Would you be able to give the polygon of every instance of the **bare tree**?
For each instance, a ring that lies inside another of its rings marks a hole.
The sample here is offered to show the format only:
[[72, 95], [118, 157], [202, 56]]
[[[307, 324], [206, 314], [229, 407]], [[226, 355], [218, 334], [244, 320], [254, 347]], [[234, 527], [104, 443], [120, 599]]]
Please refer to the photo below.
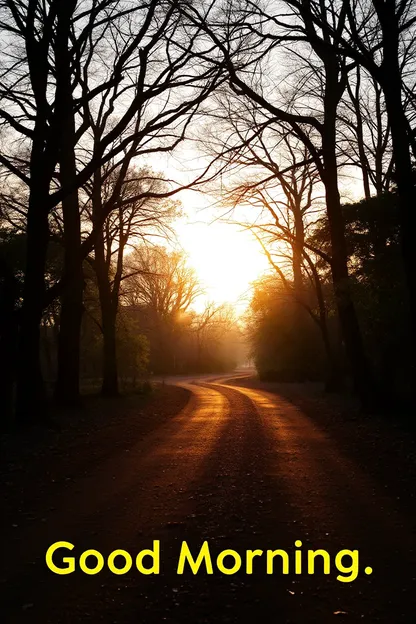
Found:
[[126, 272], [131, 275], [123, 281], [122, 292], [122, 300], [124, 305], [128, 305], [133, 313], [141, 315], [142, 319], [142, 327], [152, 335], [153, 354], [151, 360], [153, 367], [157, 366], [159, 372], [176, 371], [176, 363], [179, 341], [184, 329], [188, 327], [190, 320], [189, 313], [194, 302], [203, 292], [194, 270], [188, 266], [185, 256], [180, 252], [168, 252], [164, 247], [146, 247], [142, 246], [133, 252], [126, 263]]
[[[126, 251], [144, 244], [150, 239], [160, 236], [166, 237], [170, 234], [169, 223], [177, 213], [177, 203], [170, 200], [146, 197], [146, 193], [150, 191], [156, 194], [166, 192], [166, 184], [161, 177], [147, 168], [139, 170], [129, 169], [119, 190], [118, 195], [114, 195], [114, 187], [118, 180], [118, 171], [110, 167], [101, 177], [99, 197], [94, 188], [95, 180], [91, 187], [88, 215], [91, 220], [104, 209], [108, 213], [106, 202], [111, 201], [114, 205], [102, 229], [96, 238], [93, 255], [90, 260], [96, 274], [101, 310], [101, 328], [103, 336], [103, 371], [102, 394], [106, 396], [115, 396], [119, 393], [118, 382], [116, 344], [116, 323], [119, 306], [120, 289], [123, 280], [133, 277], [136, 269], [124, 270]], [[97, 198], [100, 203], [96, 206]]]
[[[326, 40], [328, 53], [337, 54], [363, 67], [380, 86], [383, 92], [390, 131], [397, 189], [401, 218], [401, 244], [408, 289], [414, 341], [416, 338], [416, 255], [413, 233], [416, 227], [416, 214], [414, 208], [416, 197], [412, 159], [415, 153], [414, 136], [408, 116], [409, 104], [413, 99], [416, 34], [416, 9], [413, 0], [399, 0], [331, 1], [331, 10], [335, 22], [322, 19], [320, 1], [308, 0], [306, 6], [314, 27], [322, 31]], [[287, 0], [297, 11], [303, 11], [305, 4], [296, 0]], [[339, 18], [345, 22], [345, 28], [340, 30], [337, 26]]]
[[[14, 177], [27, 186], [27, 255], [22, 309], [19, 318], [19, 341], [17, 407], [20, 421], [32, 421], [44, 411], [44, 397], [39, 358], [40, 323], [43, 310], [56, 296], [62, 295], [60, 360], [61, 366], [58, 378], [58, 393], [63, 401], [71, 401], [78, 396], [79, 355], [77, 346], [82, 312], [82, 262], [91, 250], [107, 216], [104, 212], [97, 216], [88, 237], [81, 243], [78, 191], [100, 167], [125, 155], [126, 150], [138, 155], [172, 151], [184, 138], [190, 121], [220, 78], [221, 72], [201, 60], [197, 69], [193, 63], [194, 54], [200, 46], [200, 29], [184, 27], [178, 2], [152, 0], [145, 5], [109, 0], [86, 0], [81, 2], [54, 0], [46, 4], [38, 0], [2, 0], [0, 4], [0, 34], [7, 43], [0, 81], [0, 118], [7, 140], [0, 155], [0, 164]], [[62, 279], [48, 291], [45, 281], [46, 257], [50, 235], [49, 226], [52, 211], [60, 205], [64, 214], [65, 265]], [[177, 192], [172, 186], [165, 196]]]
[[[268, 11], [266, 5], [247, 0], [242, 3], [227, 3], [228, 10], [210, 20], [211, 8], [205, 13], [195, 4], [188, 4], [187, 15], [189, 20], [203, 28], [221, 55], [228, 69], [230, 89], [240, 98], [245, 98], [272, 123], [284, 124], [306, 146], [318, 172], [325, 189], [326, 208], [329, 220], [332, 252], [331, 270], [336, 302], [346, 350], [350, 363], [356, 391], [366, 406], [372, 404], [376, 395], [373, 377], [367, 357], [352, 295], [348, 269], [348, 258], [338, 179], [337, 118], [339, 104], [346, 88], [348, 74], [352, 67], [338, 51], [340, 37], [346, 32], [347, 24], [345, 12], [335, 14], [331, 6], [321, 2], [316, 8], [321, 23], [328, 27], [318, 26], [310, 2], [293, 2], [289, 0]], [[253, 37], [263, 41], [262, 56], [265, 60], [257, 56], [259, 72], [242, 71], [231, 55], [233, 40], [229, 38], [230, 29], [234, 34], [237, 29], [250, 30]], [[267, 60], [276, 62], [276, 56], [283, 47], [296, 69], [296, 83], [292, 93], [278, 91], [265, 66]]]
[[359, 168], [362, 176], [364, 195], [368, 201], [374, 192], [378, 196], [390, 190], [393, 182], [393, 171], [394, 165], [392, 155], [390, 131], [382, 91], [378, 83], [367, 74], [358, 64], [354, 71], [349, 74], [347, 84], [347, 90], [341, 104], [339, 114], [339, 133], [342, 138], [342, 150], [346, 158], [346, 163]]
[[214, 302], [207, 302], [204, 309], [201, 313], [195, 313], [192, 318], [191, 331], [196, 338], [196, 350], [195, 367], [197, 371], [203, 371], [206, 358], [210, 351], [214, 351], [215, 347], [220, 340], [235, 329], [236, 325], [235, 314], [231, 307], [226, 304], [217, 304]]
[[[306, 315], [312, 318], [321, 335], [328, 362], [327, 387], [330, 391], [340, 386], [340, 369], [330, 339], [327, 318], [327, 311], [322, 277], [316, 267], [316, 254], [320, 253], [330, 264], [332, 260], [327, 254], [308, 243], [308, 235], [322, 211], [322, 198], [319, 194], [320, 178], [304, 144], [289, 133], [269, 130], [268, 136], [263, 132], [256, 137], [258, 141], [251, 141], [244, 153], [240, 149], [236, 158], [242, 167], [243, 182], [238, 179], [234, 186], [222, 188], [221, 195], [222, 201], [236, 209], [250, 207], [247, 222], [238, 222], [240, 226], [249, 230], [254, 234], [274, 271], [289, 295], [295, 302], [296, 325], [301, 336], [305, 325]], [[305, 359], [304, 344], [301, 340], [298, 355], [299, 362]], [[252, 126], [254, 120], [247, 122]], [[311, 300], [311, 291], [315, 296]]]

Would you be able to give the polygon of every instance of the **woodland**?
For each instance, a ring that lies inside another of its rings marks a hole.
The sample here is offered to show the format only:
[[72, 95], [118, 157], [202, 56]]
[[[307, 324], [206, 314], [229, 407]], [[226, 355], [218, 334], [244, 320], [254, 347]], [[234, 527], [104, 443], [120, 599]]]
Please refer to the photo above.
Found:
[[[416, 180], [415, 4], [410, 0], [252, 0], [145, 0], [0, 0], [0, 392], [3, 421], [25, 425], [44, 420], [51, 404], [78, 406], [85, 391], [98, 391], [110, 398], [143, 382], [148, 376], [232, 370], [250, 354], [262, 379], [289, 381], [323, 380], [328, 391], [352, 391], [367, 411], [413, 403], [416, 320]], [[181, 213], [183, 192], [191, 189], [211, 198], [219, 215], [254, 236], [271, 269], [253, 284], [249, 305], [243, 315], [224, 303], [206, 302], [203, 309], [194, 306], [204, 287], [185, 255], [175, 244], [175, 221]], [[185, 152], [192, 155], [193, 166], [180, 168]]]

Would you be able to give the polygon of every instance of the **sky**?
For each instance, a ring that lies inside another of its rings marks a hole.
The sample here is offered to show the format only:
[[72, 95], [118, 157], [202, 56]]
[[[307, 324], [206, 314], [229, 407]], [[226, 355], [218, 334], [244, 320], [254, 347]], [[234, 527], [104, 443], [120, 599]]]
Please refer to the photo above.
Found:
[[[184, 205], [184, 215], [175, 225], [179, 245], [183, 248], [188, 257], [190, 266], [194, 267], [205, 291], [204, 295], [197, 301], [195, 306], [196, 310], [203, 308], [205, 302], [230, 303], [238, 311], [242, 312], [248, 305], [251, 283], [269, 269], [268, 261], [261, 252], [258, 243], [248, 231], [242, 230], [239, 226], [221, 221], [221, 209], [217, 207], [217, 221], [210, 208], [189, 206]], [[181, 199], [184, 201], [188, 195]]]
[[[174, 225], [178, 244], [188, 256], [189, 264], [194, 267], [206, 292], [196, 301], [194, 308], [201, 312], [207, 302], [230, 303], [238, 313], [243, 314], [249, 303], [252, 283], [261, 276], [271, 271], [269, 263], [258, 242], [250, 232], [232, 223], [226, 222], [226, 210], [217, 205], [213, 208], [214, 199], [200, 193], [191, 190], [179, 193], [177, 198], [181, 200], [184, 214]], [[352, 176], [340, 180], [340, 190], [345, 201], [353, 201], [362, 197], [361, 186]]]
[[[251, 286], [256, 279], [271, 271], [270, 266], [259, 244], [251, 233], [237, 225], [226, 222], [226, 210], [209, 194], [192, 190], [183, 190], [174, 197], [181, 201], [183, 216], [173, 224], [176, 235], [175, 247], [182, 249], [188, 257], [188, 262], [196, 271], [205, 293], [192, 305], [196, 311], [201, 312], [207, 303], [230, 303], [239, 315], [245, 312], [250, 300]], [[179, 182], [185, 184], [198, 175], [203, 167], [203, 161], [199, 158], [196, 150], [185, 147], [179, 151], [179, 157], [164, 154], [157, 158], [153, 155], [149, 164], [157, 171], [163, 172], [166, 176]], [[362, 186], [356, 172], [349, 170], [340, 175], [340, 191], [344, 201], [353, 201], [362, 197]], [[249, 214], [248, 221], [253, 217]]]
[[[175, 246], [184, 251], [188, 258], [188, 264], [195, 269], [205, 293], [195, 301], [192, 308], [201, 313], [207, 303], [223, 304], [228, 303], [232, 305], [238, 314], [242, 314], [249, 304], [251, 286], [252, 282], [271, 269], [261, 250], [259, 244], [249, 232], [234, 224], [225, 222], [226, 209], [221, 207], [215, 199], [206, 193], [193, 190], [182, 190], [174, 197], [181, 202], [182, 216], [172, 224], [176, 234]], [[165, 155], [157, 159], [153, 156], [149, 164], [156, 170], [162, 171], [168, 177], [185, 184], [201, 172], [203, 164], [195, 150], [181, 149], [179, 158]]]

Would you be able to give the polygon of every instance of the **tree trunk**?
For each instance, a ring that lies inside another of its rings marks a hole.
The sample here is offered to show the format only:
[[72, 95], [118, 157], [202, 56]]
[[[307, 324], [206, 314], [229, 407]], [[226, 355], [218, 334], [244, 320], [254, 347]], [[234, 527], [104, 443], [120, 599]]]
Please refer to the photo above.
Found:
[[71, 272], [71, 283], [65, 291], [61, 299], [60, 327], [58, 341], [58, 370], [55, 391], [55, 401], [60, 405], [71, 407], [80, 405], [79, 369], [80, 371], [80, 341], [83, 310], [83, 275], [78, 264], [67, 259], [65, 263], [65, 269]]
[[325, 187], [326, 202], [332, 250], [332, 259], [331, 270], [337, 308], [347, 355], [350, 364], [355, 390], [365, 408], [372, 407], [376, 398], [374, 384], [369, 364], [365, 352], [361, 331], [352, 297], [348, 266], [348, 258], [345, 235], [345, 230], [338, 184], [338, 173], [336, 151], [336, 112], [340, 94], [340, 88], [336, 58], [326, 60], [326, 80], [324, 100], [325, 117], [322, 132], [322, 145], [324, 172], [323, 182]]
[[[94, 249], [94, 267], [97, 278], [101, 312], [101, 323], [103, 335], [102, 383], [101, 392], [106, 397], [115, 397], [119, 395], [116, 334], [116, 324], [118, 305], [118, 291], [113, 293], [110, 281], [109, 268], [106, 255], [103, 227], [97, 233]], [[101, 173], [98, 169], [94, 176], [92, 205], [93, 203], [93, 221], [98, 222], [102, 214], [101, 181]]]
[[103, 366], [102, 395], [109, 397], [115, 397], [119, 395], [118, 378], [117, 356], [116, 347], [116, 315], [110, 302], [109, 306], [101, 304], [102, 310], [103, 345]]
[[0, 275], [3, 281], [0, 291], [0, 392], [2, 407], [2, 415], [6, 425], [11, 421], [13, 405], [13, 391], [15, 374], [17, 336], [17, 322], [15, 306], [18, 295], [16, 280], [12, 270], [7, 264], [4, 258], [0, 257]]
[[304, 294], [302, 264], [304, 245], [304, 227], [303, 218], [300, 205], [295, 200], [293, 203], [293, 209], [295, 228], [294, 236], [296, 241], [292, 246], [292, 257], [293, 279], [294, 288], [297, 296], [302, 299]]
[[63, 201], [64, 227], [64, 243], [65, 247], [64, 264], [64, 275], [68, 277], [68, 283], [61, 297], [61, 308], [59, 328], [57, 364], [57, 379], [55, 389], [55, 400], [59, 405], [76, 406], [80, 401], [79, 375], [80, 367], [80, 342], [83, 311], [83, 296], [84, 282], [81, 249], [81, 235], [78, 197], [76, 192], [76, 197], [70, 196]]
[[360, 66], [357, 66], [356, 73], [356, 81], [357, 79], [355, 94], [353, 93], [351, 88], [349, 88], [350, 97], [354, 107], [356, 118], [356, 129], [358, 150], [360, 163], [362, 174], [364, 194], [367, 201], [371, 199], [370, 183], [368, 169], [368, 161], [366, 157], [362, 115], [361, 110], [360, 94], [361, 88], [361, 79]]
[[111, 397], [119, 396], [118, 374], [116, 341], [116, 329], [117, 307], [113, 299], [113, 295], [111, 287], [107, 264], [105, 258], [105, 250], [103, 233], [102, 231], [98, 234], [95, 249], [95, 268], [99, 292], [102, 326], [103, 340], [102, 385], [101, 392], [104, 396]]
[[319, 274], [312, 260], [307, 253], [304, 252], [304, 256], [310, 268], [314, 281], [319, 313], [319, 328], [323, 343], [327, 361], [327, 372], [325, 388], [327, 392], [335, 392], [341, 390], [343, 386], [342, 374], [338, 358], [332, 344], [328, 326], [327, 308]]
[[48, 197], [48, 190], [34, 183], [29, 201], [27, 225], [27, 251], [25, 277], [23, 291], [23, 303], [20, 315], [18, 343], [16, 413], [16, 418], [19, 424], [29, 424], [41, 421], [46, 418], [46, 395], [42, 377], [40, 361], [40, 326], [43, 310], [43, 304], [45, 292], [45, 273], [46, 259], [49, 235], [48, 216], [45, 207]]
[[330, 228], [332, 252], [332, 266], [331, 270], [337, 308], [341, 326], [343, 338], [348, 359], [350, 363], [355, 390], [365, 408], [370, 408], [375, 398], [373, 381], [365, 351], [361, 332], [354, 304], [352, 299], [350, 281], [348, 270], [344, 230], [339, 193], [336, 182], [337, 169], [329, 166], [327, 162], [326, 198]]
[[[30, 70], [31, 83], [36, 96], [36, 110], [30, 159], [30, 189], [27, 213], [25, 274], [22, 297], [23, 301], [19, 316], [17, 359], [16, 398], [16, 419], [19, 424], [30, 424], [44, 420], [47, 416], [46, 395], [42, 377], [40, 361], [40, 326], [45, 300], [45, 271], [49, 238], [48, 207], [50, 184], [54, 172], [56, 159], [54, 136], [49, 136], [48, 121], [50, 110], [47, 94], [48, 86], [49, 63], [48, 59], [49, 45], [36, 45], [30, 36], [25, 43]], [[29, 11], [30, 17], [29, 24], [33, 17], [33, 12]]]
[[398, 61], [398, 38], [390, 26], [383, 31], [384, 37], [383, 84], [382, 84], [391, 131], [393, 157], [395, 166], [395, 178], [398, 194], [401, 226], [400, 231], [402, 255], [408, 290], [413, 338], [416, 344], [416, 247], [414, 241], [414, 236], [416, 229], [416, 198], [415, 177], [413, 171], [409, 144], [408, 127], [402, 101], [402, 91], [400, 69]]
[[[78, 193], [77, 189], [67, 195], [62, 202], [64, 229], [64, 263], [63, 276], [68, 282], [61, 299], [60, 327], [58, 345], [58, 370], [55, 391], [55, 399], [59, 404], [69, 406], [78, 405], [80, 400], [79, 376], [80, 372], [80, 342], [83, 311], [83, 292], [84, 284], [81, 245], [81, 226]], [[71, 18], [76, 4], [73, 0], [61, 5], [57, 27], [56, 63], [57, 67], [57, 116], [61, 119], [60, 168], [61, 186], [64, 188], [73, 186], [77, 174], [75, 154], [75, 126], [71, 76], [71, 58], [69, 52], [69, 42]]]
[[296, 374], [299, 381], [304, 381], [306, 377], [308, 354], [308, 350], [307, 339], [308, 335], [307, 324], [307, 312], [303, 304], [305, 304], [305, 294], [303, 269], [304, 233], [304, 226], [300, 203], [301, 197], [292, 197], [292, 210], [294, 218], [294, 229], [295, 243], [292, 244], [292, 257], [293, 287], [297, 304], [294, 311], [294, 323], [296, 330], [296, 340], [294, 344], [296, 365]]

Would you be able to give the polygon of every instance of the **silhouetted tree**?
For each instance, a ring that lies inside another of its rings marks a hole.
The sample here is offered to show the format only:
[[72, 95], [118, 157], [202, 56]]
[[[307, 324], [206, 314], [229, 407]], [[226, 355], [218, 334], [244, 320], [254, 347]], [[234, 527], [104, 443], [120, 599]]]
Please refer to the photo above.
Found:
[[342, 150], [346, 158], [346, 165], [351, 165], [360, 169], [363, 182], [364, 197], [369, 200], [374, 193], [380, 195], [390, 190], [393, 182], [393, 164], [390, 132], [382, 90], [377, 82], [358, 64], [354, 72], [349, 73], [346, 92], [341, 102], [339, 113], [339, 134], [343, 137]]
[[[81, 244], [79, 225], [79, 200], [77, 191], [107, 162], [114, 161], [134, 146], [135, 156], [173, 150], [185, 136], [190, 120], [220, 79], [222, 68], [215, 68], [201, 61], [196, 72], [192, 61], [200, 39], [198, 29], [185, 28], [178, 3], [160, 0], [135, 5], [111, 0], [86, 0], [82, 2], [52, 0], [46, 4], [38, 0], [1, 0], [0, 5], [1, 18], [0, 27], [1, 37], [9, 42], [3, 58], [3, 76], [0, 88], [0, 118], [8, 139], [0, 156], [0, 163], [12, 177], [20, 180], [28, 189], [27, 220], [27, 246], [22, 308], [19, 314], [19, 337], [17, 411], [20, 421], [30, 422], [40, 417], [45, 409], [45, 397], [39, 360], [40, 326], [43, 311], [55, 297], [62, 296], [62, 313], [57, 393], [62, 403], [77, 400], [79, 354], [77, 345], [82, 313], [82, 262], [91, 250], [107, 216], [104, 212], [95, 218], [93, 227]], [[64, 213], [65, 264], [62, 279], [48, 291], [45, 279], [46, 256], [50, 237], [50, 220], [52, 212], [59, 205]], [[90, 129], [99, 126], [98, 140], [92, 140]], [[165, 195], [176, 193], [177, 187], [169, 190]]]
[[[330, 7], [333, 21], [323, 20], [321, 3], [313, 0], [304, 3], [297, 0], [288, 0], [288, 4], [301, 13], [305, 7], [315, 28], [321, 31], [326, 41], [328, 53], [348, 59], [364, 68], [373, 79], [379, 84], [383, 92], [390, 131], [395, 172], [401, 219], [401, 245], [408, 289], [413, 329], [413, 340], [416, 341], [416, 253], [413, 233], [416, 227], [416, 214], [414, 209], [416, 198], [412, 161], [414, 150], [414, 135], [406, 113], [414, 84], [412, 77], [414, 73], [416, 21], [415, 5], [412, 0], [367, 0], [363, 2], [346, 2], [331, 0]], [[342, 19], [347, 26], [343, 29], [338, 28], [337, 23]]]
[[[189, 20], [205, 30], [227, 67], [230, 88], [237, 96], [246, 98], [268, 119], [268, 123], [279, 123], [287, 125], [291, 132], [305, 144], [320, 176], [325, 189], [325, 198], [331, 237], [331, 271], [338, 313], [356, 390], [365, 406], [372, 404], [376, 394], [352, 296], [338, 178], [337, 121], [339, 104], [346, 87], [350, 67], [342, 54], [338, 53], [339, 40], [346, 28], [346, 14], [335, 15], [331, 6], [321, 2], [318, 7], [320, 22], [329, 27], [317, 26], [310, 2], [285, 2], [285, 16], [276, 15], [264, 5], [247, 0], [242, 3], [228, 3], [223, 11], [211, 18], [211, 7], [204, 15], [204, 8], [188, 3], [187, 14]], [[291, 93], [281, 93], [272, 87], [261, 62], [263, 58], [273, 60], [283, 45], [290, 45], [295, 70], [294, 57], [305, 77], [300, 83], [306, 86], [306, 93], [300, 88], [298, 79]], [[253, 39], [263, 43], [257, 43], [257, 69], [251, 76], [247, 70], [241, 71], [231, 54], [239, 32], [250, 32]], [[207, 55], [213, 63], [218, 62], [217, 57]]]
[[171, 200], [164, 200], [148, 196], [149, 191], [155, 195], [167, 192], [167, 185], [160, 176], [148, 169], [135, 170], [131, 168], [125, 173], [123, 184], [119, 185], [119, 168], [110, 167], [100, 175], [97, 173], [91, 185], [88, 215], [92, 220], [104, 210], [109, 213], [108, 201], [112, 203], [111, 211], [96, 239], [94, 247], [94, 254], [90, 259], [96, 275], [101, 309], [101, 327], [103, 335], [103, 357], [102, 394], [106, 396], [115, 396], [119, 393], [117, 365], [118, 360], [116, 350], [116, 323], [119, 306], [121, 282], [133, 275], [124, 270], [126, 250], [144, 244], [150, 237], [169, 236], [169, 223], [177, 213], [177, 204]]
[[[396, 407], [403, 401], [410, 401], [413, 390], [413, 375], [412, 370], [413, 350], [409, 342], [410, 326], [409, 312], [406, 303], [406, 281], [401, 254], [399, 201], [396, 193], [387, 193], [380, 196], [343, 206], [349, 259], [353, 282], [354, 294], [367, 348], [386, 401], [393, 399]], [[323, 250], [328, 250], [328, 220], [324, 218], [317, 222], [311, 240], [315, 245], [319, 245]], [[319, 272], [324, 272], [326, 267], [318, 263]]]
[[158, 373], [177, 372], [177, 364], [179, 341], [185, 328], [189, 328], [191, 321], [190, 308], [202, 291], [194, 270], [188, 266], [184, 254], [174, 251], [169, 253], [164, 247], [146, 247], [142, 246], [133, 252], [126, 262], [126, 272], [130, 274], [123, 282], [122, 298], [124, 304], [142, 315], [142, 326], [148, 333], [151, 347], [150, 360], [151, 370]]
[[[315, 265], [316, 251], [331, 264], [330, 252], [320, 252], [319, 247], [307, 246], [307, 235], [317, 216], [323, 211], [322, 198], [319, 194], [320, 180], [316, 169], [308, 156], [308, 151], [302, 142], [277, 128], [269, 128], [261, 130], [244, 151], [240, 148], [233, 164], [238, 162], [242, 168], [234, 184], [220, 190], [223, 200], [234, 208], [250, 206], [247, 221], [239, 224], [253, 232], [281, 283], [296, 304], [293, 308], [294, 322], [298, 329], [292, 347], [299, 362], [298, 369], [302, 378], [302, 362], [306, 364], [304, 331], [311, 331], [307, 316], [313, 319], [321, 334], [328, 360], [327, 389], [334, 389], [340, 386], [339, 366], [332, 347], [328, 329], [326, 304], [321, 277]], [[235, 131], [243, 134], [240, 121], [240, 129], [234, 124]], [[243, 121], [253, 127], [253, 118]], [[241, 181], [240, 176], [247, 176]]]

